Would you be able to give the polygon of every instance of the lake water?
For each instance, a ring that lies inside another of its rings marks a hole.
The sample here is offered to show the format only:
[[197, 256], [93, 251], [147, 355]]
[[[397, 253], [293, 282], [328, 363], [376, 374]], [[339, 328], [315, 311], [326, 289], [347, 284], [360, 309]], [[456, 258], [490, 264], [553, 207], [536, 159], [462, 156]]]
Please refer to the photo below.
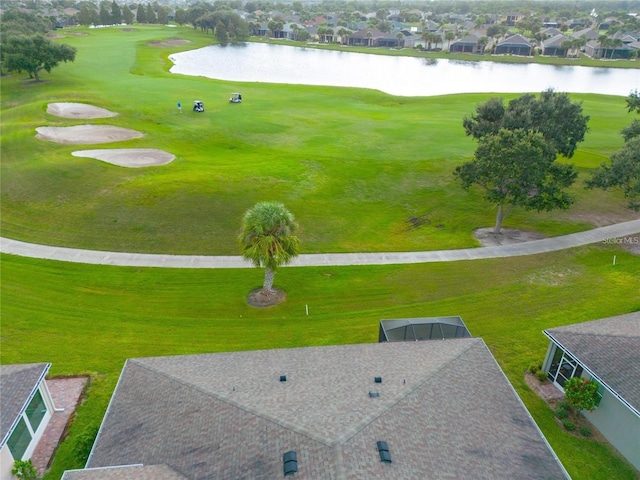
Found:
[[593, 93], [626, 96], [634, 89], [640, 89], [640, 69], [600, 68], [573, 66], [554, 66], [535, 64], [510, 64], [482, 61], [474, 62], [445, 59], [430, 59], [394, 56], [387, 56], [258, 43], [250, 43], [235, 46], [210, 46], [195, 50], [174, 54], [169, 57], [174, 64], [170, 72], [230, 81], [336, 86], [374, 89], [398, 96], [427, 96], [479, 92], [539, 92], [551, 87], [560, 92]]

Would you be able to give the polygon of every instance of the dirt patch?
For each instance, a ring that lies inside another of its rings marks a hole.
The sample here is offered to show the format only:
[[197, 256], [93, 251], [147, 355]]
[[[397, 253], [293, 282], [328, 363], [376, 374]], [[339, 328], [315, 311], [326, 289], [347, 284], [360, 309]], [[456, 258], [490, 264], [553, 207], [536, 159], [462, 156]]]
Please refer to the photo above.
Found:
[[89, 35], [85, 32], [75, 32], [71, 31], [66, 33], [68, 34], [66, 35], [83, 36], [87, 36]]
[[134, 32], [138, 30], [139, 29], [133, 28], [124, 28], [120, 29], [120, 31], [125, 32]]
[[37, 133], [36, 138], [47, 141], [66, 144], [96, 144], [117, 142], [141, 137], [145, 135], [138, 131], [107, 125], [79, 125], [68, 127], [40, 127], [36, 128]]
[[86, 150], [71, 152], [74, 157], [84, 157], [97, 159], [118, 166], [130, 168], [136, 168], [165, 165], [171, 162], [175, 159], [174, 155], [159, 149], [103, 149], [99, 150]]
[[52, 103], [47, 105], [47, 113], [64, 118], [79, 118], [83, 119], [106, 118], [116, 116], [119, 114], [103, 108], [87, 104], [66, 102], [62, 102], [60, 103]]
[[493, 233], [493, 228], [479, 228], [473, 231], [474, 236], [484, 247], [491, 246], [497, 246], [515, 244], [527, 242], [547, 238], [538, 232], [523, 230], [503, 228], [499, 234]]
[[163, 41], [153, 41], [148, 43], [148, 45], [158, 47], [168, 47], [184, 45], [192, 42], [188, 40], [180, 38], [170, 38]]
[[47, 33], [46, 38], [58, 39], [61, 38], [65, 38], [65, 35], [59, 34], [48, 34]]
[[574, 222], [583, 222], [594, 226], [595, 227], [601, 227], [633, 220], [638, 219], [638, 214], [629, 209], [628, 208], [615, 213], [610, 212], [604, 213], [592, 212], [568, 213], [565, 218], [569, 221]]
[[258, 288], [251, 291], [247, 297], [247, 303], [253, 307], [264, 308], [278, 305], [286, 300], [286, 292], [275, 288], [273, 292], [268, 293], [262, 288]]

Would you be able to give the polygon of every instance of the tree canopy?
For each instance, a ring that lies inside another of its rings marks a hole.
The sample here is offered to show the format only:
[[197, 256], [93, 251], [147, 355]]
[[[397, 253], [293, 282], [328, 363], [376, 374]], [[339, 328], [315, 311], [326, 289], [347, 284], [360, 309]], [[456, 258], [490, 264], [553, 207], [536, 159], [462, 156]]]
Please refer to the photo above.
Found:
[[577, 175], [572, 166], [555, 162], [555, 150], [540, 132], [522, 129], [510, 130], [502, 128], [496, 133], [481, 137], [473, 160], [457, 167], [454, 173], [464, 189], [468, 189], [473, 185], [478, 185], [484, 190], [483, 199], [498, 207], [494, 229], [494, 233], [500, 233], [503, 221], [513, 208], [519, 206], [529, 210], [546, 211], [558, 208], [567, 208], [573, 203], [573, 199], [564, 189], [573, 183]]
[[493, 98], [477, 107], [476, 114], [463, 120], [463, 125], [467, 134], [477, 139], [489, 134], [494, 134], [502, 128], [511, 130], [522, 129], [540, 132], [548, 142], [552, 144], [556, 152], [568, 158], [572, 157], [578, 144], [583, 141], [586, 133], [589, 116], [583, 115], [581, 103], [572, 103], [567, 93], [559, 93], [549, 89], [541, 93], [539, 98], [532, 94], [526, 94], [510, 101], [507, 107], [504, 107], [502, 98]]
[[[585, 181], [587, 188], [599, 188], [605, 190], [612, 188], [620, 188], [628, 202], [627, 207], [635, 211], [640, 211], [640, 121], [634, 119], [630, 125], [621, 131], [625, 145], [611, 156], [610, 163], [603, 163], [592, 172], [591, 178]], [[629, 112], [635, 111], [640, 114], [640, 93], [636, 90], [630, 93], [626, 100], [627, 106]]]
[[263, 290], [267, 292], [273, 292], [273, 282], [277, 268], [290, 262], [299, 252], [299, 240], [295, 233], [298, 227], [293, 215], [289, 212], [283, 204], [275, 202], [260, 202], [246, 212], [243, 219], [242, 229], [239, 238], [242, 257], [249, 260], [257, 267], [265, 267], [265, 274]]
[[19, 72], [26, 71], [33, 78], [39, 82], [39, 72], [44, 69], [45, 71], [49, 72], [61, 62], [75, 61], [76, 49], [68, 45], [55, 43], [39, 34], [30, 37], [20, 36], [10, 37], [3, 46], [3, 58], [4, 66], [7, 70]]

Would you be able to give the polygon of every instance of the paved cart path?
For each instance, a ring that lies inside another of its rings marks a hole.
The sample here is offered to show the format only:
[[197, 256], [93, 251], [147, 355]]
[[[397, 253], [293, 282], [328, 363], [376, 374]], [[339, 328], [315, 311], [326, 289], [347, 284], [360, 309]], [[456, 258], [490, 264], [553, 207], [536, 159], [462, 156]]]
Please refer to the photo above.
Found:
[[[510, 257], [543, 253], [607, 241], [606, 240], [640, 233], [640, 219], [556, 237], [508, 245], [436, 251], [402, 252], [301, 254], [289, 266], [338, 266], [425, 263]], [[116, 252], [77, 249], [33, 244], [0, 237], [0, 252], [20, 256], [79, 263], [121, 266], [179, 268], [251, 268], [252, 264], [238, 256], [171, 255]], [[633, 241], [640, 242], [640, 237], [632, 237]]]

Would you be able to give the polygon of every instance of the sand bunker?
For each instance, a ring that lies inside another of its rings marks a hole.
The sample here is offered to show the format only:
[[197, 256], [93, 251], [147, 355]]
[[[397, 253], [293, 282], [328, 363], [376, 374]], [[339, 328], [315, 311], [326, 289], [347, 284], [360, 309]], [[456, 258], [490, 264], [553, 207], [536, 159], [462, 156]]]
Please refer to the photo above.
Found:
[[101, 150], [84, 150], [72, 152], [72, 155], [78, 157], [84, 157], [97, 159], [114, 165], [131, 168], [137, 168], [164, 165], [173, 161], [175, 156], [167, 152], [156, 149], [103, 149]]
[[80, 125], [68, 127], [40, 127], [36, 128], [37, 133], [36, 138], [43, 140], [59, 143], [70, 144], [95, 144], [116, 142], [143, 137], [143, 133], [133, 130], [107, 125]]
[[184, 45], [192, 42], [186, 39], [178, 38], [170, 38], [163, 41], [152, 41], [148, 43], [148, 45], [158, 47], [167, 47]]
[[77, 103], [61, 103], [50, 103], [47, 108], [47, 113], [60, 117], [67, 118], [79, 118], [83, 119], [106, 118], [118, 115], [117, 113], [102, 108], [87, 104]]

